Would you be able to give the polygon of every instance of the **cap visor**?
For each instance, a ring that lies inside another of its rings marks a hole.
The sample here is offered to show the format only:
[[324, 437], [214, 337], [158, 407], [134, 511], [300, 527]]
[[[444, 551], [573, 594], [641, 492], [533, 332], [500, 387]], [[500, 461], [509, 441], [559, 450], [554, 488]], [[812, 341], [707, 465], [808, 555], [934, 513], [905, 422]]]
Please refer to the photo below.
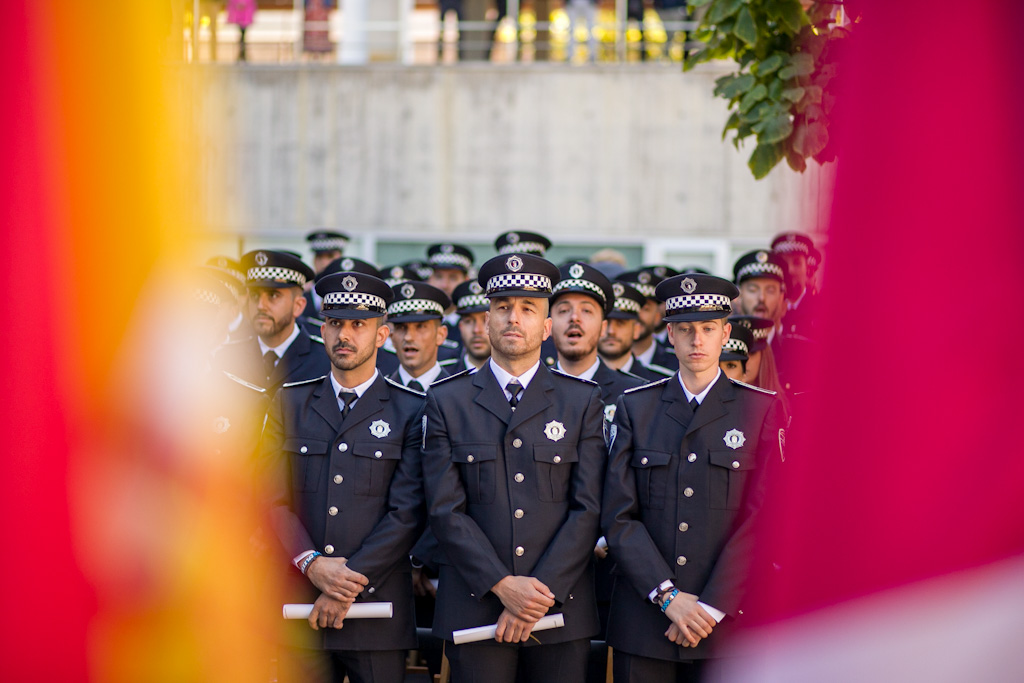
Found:
[[491, 293], [486, 295], [489, 299], [498, 298], [516, 297], [531, 298], [543, 298], [548, 299], [552, 296], [550, 292], [544, 291], [524, 290], [517, 289], [513, 290], [507, 290]]
[[383, 317], [384, 314], [369, 310], [347, 309], [333, 309], [331, 310], [321, 310], [321, 317], [325, 318], [344, 319], [368, 319], [378, 317]]

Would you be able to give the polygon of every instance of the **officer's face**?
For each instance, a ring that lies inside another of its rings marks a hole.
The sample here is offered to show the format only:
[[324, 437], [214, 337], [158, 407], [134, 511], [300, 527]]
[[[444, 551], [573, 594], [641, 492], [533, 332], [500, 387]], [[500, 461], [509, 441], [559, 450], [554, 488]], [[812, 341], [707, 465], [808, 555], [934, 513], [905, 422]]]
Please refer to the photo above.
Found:
[[757, 351], [749, 354], [743, 378], [743, 381], [756, 386], [760, 386], [759, 382], [759, 373], [762, 357], [762, 351]]
[[433, 367], [437, 360], [438, 347], [447, 337], [447, 329], [437, 319], [417, 322], [399, 322], [389, 323], [392, 329], [391, 334], [400, 364], [413, 376], [418, 376]]
[[661, 314], [659, 311], [659, 302], [653, 299], [647, 299], [645, 303], [641, 308], [638, 315], [640, 326], [638, 340], [645, 339], [653, 334], [661, 320]]
[[448, 268], [434, 268], [427, 281], [431, 285], [443, 290], [450, 298], [456, 286], [457, 286], [468, 279], [467, 274], [458, 269]]
[[343, 319], [329, 318], [321, 327], [321, 332], [329, 358], [333, 366], [343, 371], [355, 370], [367, 363], [373, 363], [376, 359], [376, 351], [388, 337], [389, 328], [382, 324], [383, 317], [366, 319]]
[[334, 250], [330, 251], [314, 252], [313, 263], [313, 267], [316, 274], [320, 273], [335, 259], [339, 258], [342, 254], [342, 250]]
[[303, 311], [306, 301], [298, 287], [275, 288], [271, 287], [251, 287], [248, 291], [249, 295], [248, 304], [249, 317], [258, 336], [266, 342], [285, 340], [277, 338], [291, 333], [293, 322]]
[[601, 355], [610, 360], [618, 360], [630, 352], [639, 323], [632, 319], [608, 318], [604, 335], [600, 338], [598, 348]]
[[567, 293], [559, 296], [551, 308], [552, 332], [558, 355], [570, 361], [580, 360], [594, 353], [605, 328], [602, 308], [593, 297], [578, 293]]
[[548, 301], [543, 298], [519, 297], [497, 297], [490, 300], [490, 309], [487, 315], [487, 327], [493, 355], [508, 358], [518, 358], [539, 352], [540, 344], [550, 335], [552, 322], [548, 315]]
[[746, 315], [754, 315], [769, 319], [776, 323], [780, 321], [785, 311], [783, 288], [779, 281], [773, 278], [765, 278], [757, 277], [745, 280], [739, 287], [740, 294], [739, 303], [742, 313]]
[[780, 253], [781, 258], [787, 264], [786, 277], [786, 283], [787, 291], [791, 293], [794, 297], [798, 297], [804, 290], [807, 284], [807, 262], [806, 255], [798, 252]]
[[721, 349], [731, 330], [731, 324], [718, 320], [693, 322], [678, 322], [668, 325], [669, 339], [673, 346], [681, 367], [694, 374], [702, 373], [718, 366]]
[[744, 380], [744, 375], [743, 362], [736, 360], [730, 360], [726, 361], [721, 361], [719, 365], [725, 375], [731, 379], [742, 381]]
[[461, 316], [458, 324], [463, 344], [469, 356], [474, 359], [481, 360], [488, 358], [491, 350], [486, 323], [488, 313], [483, 312], [472, 313]]

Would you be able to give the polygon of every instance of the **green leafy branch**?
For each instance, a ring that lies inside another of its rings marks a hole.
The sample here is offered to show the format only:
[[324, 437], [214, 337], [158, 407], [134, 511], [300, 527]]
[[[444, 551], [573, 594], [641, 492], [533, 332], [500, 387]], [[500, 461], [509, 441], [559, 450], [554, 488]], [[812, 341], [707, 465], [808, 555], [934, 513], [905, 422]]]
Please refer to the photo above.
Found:
[[808, 157], [823, 163], [836, 159], [834, 148], [830, 145], [829, 124], [836, 100], [827, 87], [837, 75], [837, 49], [850, 34], [846, 28], [835, 25], [834, 12], [838, 2], [814, 2], [805, 10], [800, 0], [689, 0], [691, 10], [706, 9], [695, 37], [707, 45], [685, 59], [684, 70], [690, 70], [697, 64], [718, 59], [733, 59], [739, 66], [739, 70], [716, 80], [715, 95], [726, 99], [732, 112], [723, 131], [723, 141], [734, 130], [733, 143], [738, 150], [743, 140], [753, 135], [757, 143], [748, 163], [755, 178], [764, 178], [784, 157], [791, 168], [803, 173]]

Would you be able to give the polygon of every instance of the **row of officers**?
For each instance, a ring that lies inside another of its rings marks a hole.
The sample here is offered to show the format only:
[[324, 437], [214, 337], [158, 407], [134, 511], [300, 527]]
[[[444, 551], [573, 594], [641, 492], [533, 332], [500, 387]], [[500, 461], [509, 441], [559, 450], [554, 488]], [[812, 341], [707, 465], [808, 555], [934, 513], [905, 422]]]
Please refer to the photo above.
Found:
[[[794, 320], [785, 295], [788, 248], [754, 251], [739, 260], [735, 283], [701, 272], [672, 273], [657, 267], [622, 273], [613, 281], [592, 263], [570, 262], [558, 267], [538, 255], [548, 244], [538, 235], [507, 233], [494, 256], [469, 280], [473, 256], [460, 244], [430, 247], [430, 275], [402, 265], [382, 271], [340, 254], [315, 273], [294, 254], [269, 250], [249, 252], [237, 267], [219, 258], [197, 275], [196, 298], [222, 314], [236, 339], [220, 345], [210, 360], [213, 375], [238, 389], [214, 424], [239, 426], [221, 435], [253, 453], [266, 490], [267, 526], [289, 570], [290, 601], [314, 604], [304, 635], [316, 632], [316, 649], [303, 640], [283, 645], [278, 653], [280, 680], [402, 681], [407, 650], [416, 647], [414, 589], [430, 569], [437, 573], [432, 633], [444, 641], [453, 681], [584, 681], [592, 637], [602, 635], [613, 650], [616, 681], [706, 680], [706, 667], [743, 617], [759, 509], [782, 462], [791, 407], [774, 350], [810, 342], [775, 320]], [[356, 602], [391, 602], [392, 619], [345, 619]], [[454, 631], [497, 623], [494, 640], [454, 645]], [[532, 632], [541, 616], [562, 614], [564, 627]], [[433, 271], [460, 271], [465, 277], [447, 277], [450, 295]], [[319, 334], [312, 335], [310, 301], [315, 301]]]

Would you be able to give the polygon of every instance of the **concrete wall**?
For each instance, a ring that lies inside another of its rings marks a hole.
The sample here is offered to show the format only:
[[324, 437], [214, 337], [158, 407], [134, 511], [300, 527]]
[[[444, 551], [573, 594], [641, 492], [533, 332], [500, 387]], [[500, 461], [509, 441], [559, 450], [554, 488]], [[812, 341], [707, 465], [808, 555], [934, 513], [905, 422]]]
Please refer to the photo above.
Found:
[[754, 181], [745, 165], [752, 146], [739, 153], [720, 136], [727, 114], [724, 102], [712, 97], [713, 82], [726, 68], [711, 67], [685, 74], [676, 66], [652, 65], [589, 66], [470, 64], [443, 68], [372, 65], [364, 67], [312, 66], [189, 67], [177, 72], [197, 130], [202, 194], [197, 200], [201, 220], [216, 232], [290, 241], [312, 227], [334, 226], [375, 239], [487, 238], [505, 229], [537, 230], [565, 243], [643, 244], [649, 254], [725, 250], [733, 253], [764, 242], [780, 229], [820, 230], [824, 226], [833, 168], [811, 168], [803, 176], [779, 167], [764, 181]]

